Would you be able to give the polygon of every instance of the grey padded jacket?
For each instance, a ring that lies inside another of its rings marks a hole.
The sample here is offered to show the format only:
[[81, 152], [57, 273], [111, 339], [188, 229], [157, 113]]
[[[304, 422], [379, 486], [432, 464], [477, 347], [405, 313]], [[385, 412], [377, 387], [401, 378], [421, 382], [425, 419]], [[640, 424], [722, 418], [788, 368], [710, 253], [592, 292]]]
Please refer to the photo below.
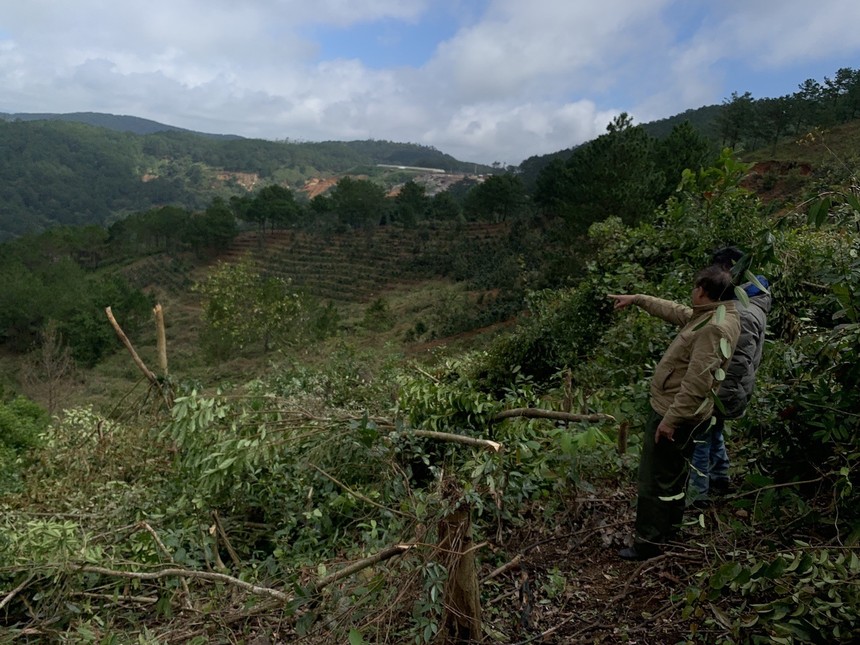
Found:
[[726, 376], [717, 394], [726, 412], [715, 411], [721, 416], [728, 419], [740, 418], [744, 413], [754, 389], [756, 373], [761, 361], [765, 336], [766, 320], [772, 304], [772, 296], [768, 293], [761, 292], [749, 299], [749, 306], [745, 307], [739, 301], [737, 308], [740, 318], [741, 331], [737, 344], [726, 371]]

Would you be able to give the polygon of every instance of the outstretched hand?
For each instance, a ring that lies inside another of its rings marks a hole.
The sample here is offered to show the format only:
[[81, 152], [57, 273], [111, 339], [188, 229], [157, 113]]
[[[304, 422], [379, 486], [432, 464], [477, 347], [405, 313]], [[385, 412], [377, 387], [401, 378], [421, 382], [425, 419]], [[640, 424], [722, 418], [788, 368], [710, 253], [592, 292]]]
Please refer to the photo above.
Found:
[[614, 309], [622, 309], [632, 304], [635, 297], [635, 295], [627, 294], [609, 294], [608, 297], [614, 300]]

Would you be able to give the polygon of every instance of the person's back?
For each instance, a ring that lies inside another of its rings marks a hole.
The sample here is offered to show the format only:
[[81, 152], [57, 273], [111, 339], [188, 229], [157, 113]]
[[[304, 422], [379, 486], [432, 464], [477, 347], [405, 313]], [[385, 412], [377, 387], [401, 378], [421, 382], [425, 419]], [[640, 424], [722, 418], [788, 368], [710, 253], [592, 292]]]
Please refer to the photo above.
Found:
[[[755, 386], [755, 376], [762, 359], [767, 317], [772, 305], [772, 296], [751, 283], [744, 286], [749, 298], [749, 305], [739, 304], [738, 311], [740, 316], [741, 332], [737, 346], [727, 369], [725, 377], [718, 394], [724, 410], [718, 412], [727, 419], [735, 419], [743, 416]], [[758, 275], [758, 279], [767, 288], [767, 280]]]
[[[711, 493], [722, 494], [728, 492], [731, 486], [729, 457], [725, 445], [724, 433], [726, 420], [739, 418], [744, 415], [754, 389], [756, 373], [761, 362], [765, 336], [767, 317], [772, 305], [772, 296], [767, 290], [769, 284], [765, 277], [758, 275], [756, 279], [741, 286], [747, 294], [749, 304], [737, 303], [740, 317], [741, 333], [718, 393], [720, 404], [715, 410], [713, 423], [707, 431], [697, 439], [691, 462], [690, 487], [688, 505], [707, 504]], [[715, 253], [713, 259], [715, 265], [729, 269], [744, 256], [736, 247], [727, 247]]]

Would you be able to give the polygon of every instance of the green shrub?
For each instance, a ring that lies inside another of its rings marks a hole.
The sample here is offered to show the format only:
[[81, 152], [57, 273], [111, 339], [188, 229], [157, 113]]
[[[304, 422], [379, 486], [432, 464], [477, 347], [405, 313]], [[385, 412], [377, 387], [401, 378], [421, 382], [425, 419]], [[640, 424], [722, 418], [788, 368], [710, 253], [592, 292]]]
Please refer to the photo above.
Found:
[[24, 464], [23, 456], [41, 443], [41, 435], [47, 427], [49, 422], [48, 413], [35, 403], [23, 397], [18, 397], [0, 406], [0, 492], [6, 492], [17, 487]]

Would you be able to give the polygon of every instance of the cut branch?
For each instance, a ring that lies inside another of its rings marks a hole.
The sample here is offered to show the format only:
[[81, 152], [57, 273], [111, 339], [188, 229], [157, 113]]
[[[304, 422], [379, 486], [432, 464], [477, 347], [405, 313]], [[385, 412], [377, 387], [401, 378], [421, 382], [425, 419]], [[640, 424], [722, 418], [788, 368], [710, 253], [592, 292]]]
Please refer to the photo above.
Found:
[[[151, 535], [158, 546], [172, 564], [176, 564], [172, 555], [153, 528], [145, 521], [139, 522], [139, 526], [147, 531]], [[182, 577], [181, 582], [185, 596], [186, 608], [192, 608], [191, 595], [190, 590], [185, 579]]]
[[325, 471], [313, 464], [307, 464], [320, 474], [345, 490], [351, 495], [369, 504], [382, 510], [412, 519], [417, 519], [415, 516], [383, 505], [352, 489]]
[[493, 416], [491, 420], [496, 421], [511, 418], [539, 418], [573, 422], [582, 421], [590, 422], [615, 421], [615, 417], [611, 415], [601, 413], [589, 414], [576, 414], [567, 412], [530, 408], [515, 408], [502, 411]]
[[323, 577], [313, 583], [312, 588], [314, 591], [318, 591], [330, 585], [378, 563], [402, 554], [413, 548], [413, 544], [399, 544], [387, 548], [375, 554], [355, 562], [338, 571]]
[[108, 318], [115, 332], [120, 340], [129, 352], [134, 362], [142, 373], [152, 385], [158, 386], [158, 380], [156, 375], [147, 367], [139, 356], [128, 338], [119, 325], [112, 313], [110, 306], [105, 309]]
[[519, 566], [523, 558], [523, 554], [521, 553], [515, 556], [512, 560], [502, 565], [484, 577], [481, 581], [482, 584], [506, 572]]
[[152, 388], [155, 388], [161, 395], [168, 409], [172, 406], [172, 398], [165, 390], [155, 373], [148, 368], [139, 356], [128, 338], [121, 328], [113, 315], [111, 307], [109, 305], [105, 310], [108, 319], [119, 339], [129, 352], [133, 361], [144, 376], [149, 382]]
[[217, 532], [223, 542], [225, 547], [227, 550], [230, 557], [237, 569], [241, 569], [241, 562], [228, 537], [221, 521], [217, 510], [213, 510], [212, 515]]
[[418, 437], [422, 437], [444, 441], [464, 444], [488, 449], [497, 452], [502, 451], [502, 445], [497, 442], [458, 434], [423, 430], [415, 430], [410, 432]]
[[2, 609], [19, 593], [30, 583], [35, 576], [36, 575], [32, 573], [15, 588], [4, 597], [2, 601], [0, 601], [0, 609]]
[[292, 598], [288, 595], [278, 590], [249, 583], [228, 575], [215, 572], [196, 571], [179, 568], [168, 568], [150, 572], [138, 572], [115, 570], [96, 566], [84, 565], [77, 569], [83, 572], [122, 578], [142, 580], [157, 580], [165, 578], [174, 577], [198, 579], [229, 584], [236, 586], [252, 593], [269, 596], [287, 602]]
[[156, 323], [157, 341], [157, 350], [161, 369], [164, 377], [168, 377], [168, 365], [166, 345], [166, 336], [162, 304], [157, 304], [153, 310]]
[[[230, 584], [255, 594], [269, 596], [283, 602], [292, 601], [293, 597], [279, 590], [252, 584], [229, 575], [215, 572], [197, 571], [180, 568], [168, 568], [150, 572], [139, 572], [116, 570], [90, 565], [78, 566], [79, 571], [115, 577], [140, 580], [156, 580], [172, 577], [189, 578]], [[338, 571], [318, 579], [311, 586], [311, 591], [319, 591], [330, 585], [378, 563], [403, 554], [413, 548], [415, 544], [397, 544], [372, 555], [352, 563]], [[30, 582], [31, 576], [4, 599], [5, 604]]]

